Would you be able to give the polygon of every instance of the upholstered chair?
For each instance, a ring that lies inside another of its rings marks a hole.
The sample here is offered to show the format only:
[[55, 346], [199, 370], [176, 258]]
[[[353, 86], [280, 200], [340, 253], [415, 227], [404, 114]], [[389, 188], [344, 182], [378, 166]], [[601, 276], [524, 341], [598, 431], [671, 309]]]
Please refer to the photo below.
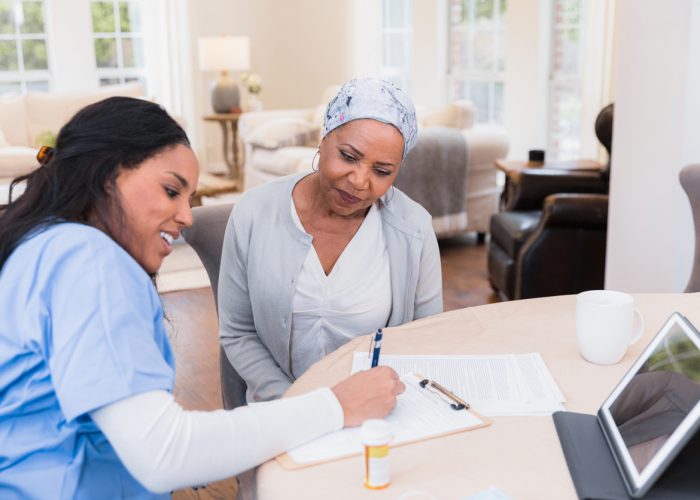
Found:
[[679, 174], [680, 182], [688, 197], [691, 207], [695, 228], [695, 253], [693, 265], [689, 281], [686, 288], [685, 292], [696, 292], [700, 291], [700, 164], [692, 164], [683, 168]]
[[[204, 206], [192, 208], [193, 222], [191, 227], [184, 229], [182, 233], [185, 240], [196, 252], [203, 264], [209, 277], [218, 311], [218, 282], [220, 263], [225, 231], [233, 204], [223, 204], [219, 205]], [[246, 404], [246, 384], [230, 363], [223, 349], [220, 347], [220, 371], [223, 405], [225, 409], [232, 409]]]
[[[488, 257], [489, 279], [493, 288], [504, 300], [519, 299], [575, 293], [590, 289], [603, 288], [604, 282], [607, 223], [609, 164], [601, 170], [559, 170], [544, 168], [525, 169], [511, 190], [502, 211], [491, 218], [490, 228], [491, 238]], [[596, 121], [595, 130], [599, 140], [611, 153], [613, 109], [612, 103], [601, 110]]]

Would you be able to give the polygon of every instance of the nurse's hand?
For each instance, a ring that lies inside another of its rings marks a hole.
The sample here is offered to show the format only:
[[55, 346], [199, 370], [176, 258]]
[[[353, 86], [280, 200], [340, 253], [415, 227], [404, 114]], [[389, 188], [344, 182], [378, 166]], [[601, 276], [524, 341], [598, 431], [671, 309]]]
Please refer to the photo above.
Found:
[[359, 425], [367, 419], [372, 418], [383, 418], [391, 412], [396, 404], [396, 396], [404, 392], [405, 388], [398, 375], [391, 367], [380, 366], [368, 370], [359, 372], [337, 384], [332, 390], [343, 408], [344, 416], [344, 427], [350, 427]]

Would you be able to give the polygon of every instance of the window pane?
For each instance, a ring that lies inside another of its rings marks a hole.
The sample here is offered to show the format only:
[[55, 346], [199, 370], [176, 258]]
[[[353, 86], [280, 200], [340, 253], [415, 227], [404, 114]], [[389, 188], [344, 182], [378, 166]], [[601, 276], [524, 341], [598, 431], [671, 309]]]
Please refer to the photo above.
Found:
[[452, 89], [451, 95], [453, 99], [464, 99], [468, 98], [467, 89], [467, 85], [465, 81], [461, 79], [455, 79], [452, 84]]
[[36, 92], [49, 92], [49, 81], [31, 81], [26, 83], [27, 91]]
[[117, 61], [116, 40], [113, 38], [108, 38], [104, 39], [95, 39], [95, 51], [97, 67], [100, 68], [105, 68], [109, 67], [113, 68], [117, 67]]
[[566, 29], [564, 30], [555, 30], [554, 37], [554, 52], [553, 57], [554, 67], [552, 71], [566, 73], [577, 73], [579, 69], [579, 29]]
[[477, 21], [482, 20], [490, 21], [494, 13], [493, 6], [494, 0], [477, 0], [476, 5], [476, 15]]
[[21, 28], [22, 33], [33, 33], [45, 33], [43, 11], [43, 2], [39, 1], [24, 1], [22, 3], [24, 15], [24, 22]]
[[486, 71], [494, 70], [494, 63], [496, 59], [496, 36], [493, 32], [487, 31], [476, 31], [474, 34], [474, 55], [474, 67], [471, 69]]
[[119, 2], [120, 16], [120, 28], [122, 32], [127, 32], [137, 33], [141, 32], [141, 25], [140, 10], [137, 4], [126, 2]]
[[13, 5], [11, 0], [0, 0], [0, 34], [13, 34], [15, 29], [14, 26]]
[[496, 53], [496, 69], [499, 71], [505, 71], [505, 59], [506, 35], [505, 30], [501, 30], [496, 34], [497, 40], [497, 44], [495, 49]]
[[16, 43], [13, 39], [12, 41], [0, 41], [0, 71], [17, 71], [19, 67], [16, 47]]
[[466, 21], [467, 7], [467, 3], [471, 0], [451, 0], [450, 5], [449, 13], [450, 19], [450, 24], [454, 26], [461, 24]]
[[143, 67], [143, 44], [141, 38], [123, 38], [122, 43], [123, 65], [126, 67]]
[[93, 32], [100, 33], [114, 33], [116, 28], [114, 14], [114, 4], [111, 2], [93, 2], [91, 5]]
[[385, 37], [385, 58], [384, 65], [394, 67], [402, 67], [405, 65], [404, 54], [404, 49], [405, 37], [400, 34], [387, 34]]
[[567, 24], [579, 24], [580, 20], [580, 0], [561, 0], [556, 2], [554, 17], [555, 23], [560, 24], [562, 23]]
[[469, 98], [475, 105], [477, 109], [477, 118], [479, 122], [487, 122], [490, 120], [489, 105], [489, 83], [485, 82], [471, 82], [469, 86]]
[[4, 82], [0, 81], [0, 95], [6, 93], [21, 93], [21, 83], [16, 81], [10, 82]]
[[22, 40], [22, 50], [25, 70], [48, 70], [46, 42], [43, 40]]
[[503, 123], [503, 95], [504, 85], [500, 82], [495, 82], [494, 85], [494, 115], [493, 120], [498, 123]]
[[399, 28], [405, 26], [407, 14], [405, 7], [406, 6], [404, 0], [384, 0], [385, 10], [384, 23], [385, 27]]

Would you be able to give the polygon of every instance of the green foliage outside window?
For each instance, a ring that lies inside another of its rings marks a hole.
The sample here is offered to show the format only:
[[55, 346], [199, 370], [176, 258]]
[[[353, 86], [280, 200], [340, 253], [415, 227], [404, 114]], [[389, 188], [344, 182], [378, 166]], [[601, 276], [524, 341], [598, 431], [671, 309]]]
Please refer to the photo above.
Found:
[[113, 3], [111, 2], [92, 2], [91, 5], [93, 32], [98, 33], [114, 33], [116, 28]]
[[11, 0], [0, 0], [0, 34], [13, 34], [15, 30], [14, 25], [13, 6]]
[[115, 68], [118, 66], [117, 62], [116, 39], [112, 38], [102, 38], [94, 40], [97, 68]]
[[24, 22], [21, 27], [21, 32], [25, 34], [45, 33], [43, 14], [43, 6], [41, 1], [25, 1], [22, 2], [24, 17]]
[[22, 40], [22, 49], [24, 60], [24, 68], [27, 70], [48, 70], [48, 64], [46, 42], [45, 40]]
[[16, 47], [16, 43], [13, 39], [9, 41], [0, 41], [0, 71], [17, 71], [19, 67]]

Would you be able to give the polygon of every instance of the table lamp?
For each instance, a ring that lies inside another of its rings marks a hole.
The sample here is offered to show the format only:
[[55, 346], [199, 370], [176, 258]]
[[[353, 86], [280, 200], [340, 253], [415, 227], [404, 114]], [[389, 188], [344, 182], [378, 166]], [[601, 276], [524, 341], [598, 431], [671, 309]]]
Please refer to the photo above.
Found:
[[202, 71], [221, 71], [220, 77], [211, 83], [211, 104], [215, 113], [230, 113], [232, 108], [238, 108], [240, 104], [239, 88], [235, 80], [229, 75], [229, 71], [241, 71], [248, 70], [250, 66], [250, 46], [248, 37], [219, 36], [215, 37], [206, 37], [198, 39], [199, 57], [199, 66]]

